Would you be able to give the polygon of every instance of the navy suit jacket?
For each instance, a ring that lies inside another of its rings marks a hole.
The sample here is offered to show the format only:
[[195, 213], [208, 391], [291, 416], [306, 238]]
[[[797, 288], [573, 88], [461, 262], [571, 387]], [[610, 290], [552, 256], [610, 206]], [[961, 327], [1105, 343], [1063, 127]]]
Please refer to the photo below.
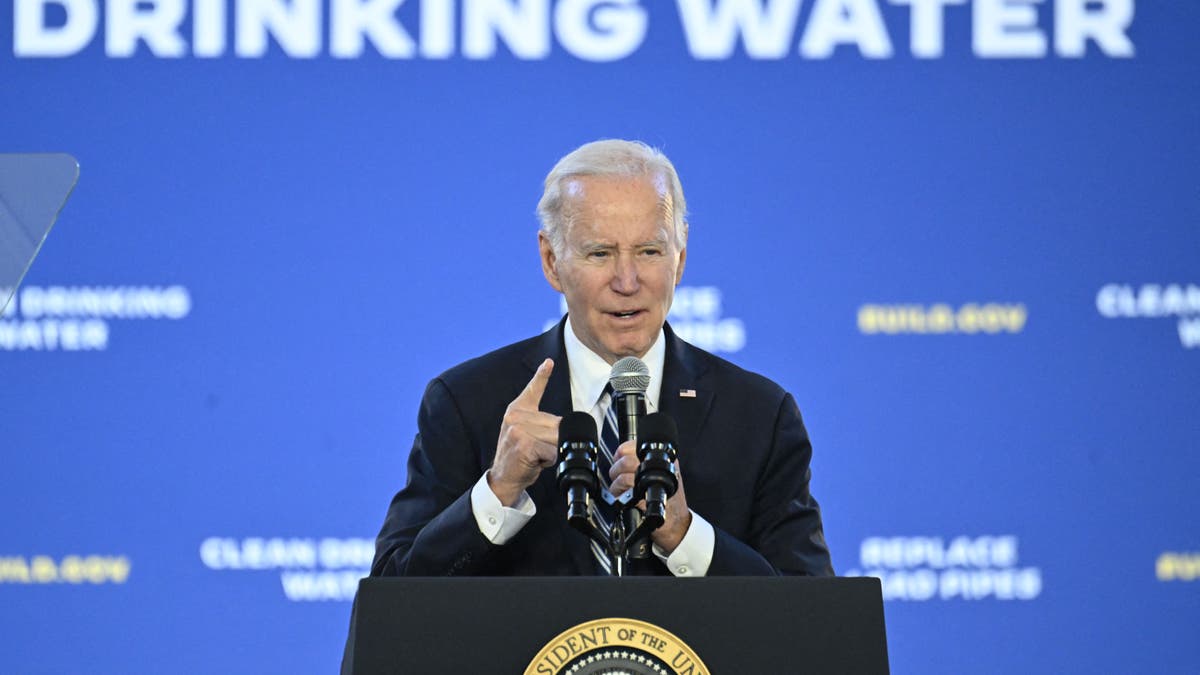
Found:
[[[503, 348], [450, 369], [428, 384], [419, 412], [418, 431], [408, 462], [408, 484], [394, 497], [379, 536], [371, 575], [590, 575], [598, 572], [586, 537], [566, 524], [565, 499], [557, 489], [554, 469], [547, 469], [528, 490], [538, 513], [506, 545], [494, 545], [479, 531], [471, 507], [470, 490], [492, 463], [505, 409], [527, 384], [539, 364], [548, 356], [556, 362], [539, 409], [562, 416], [572, 410], [568, 363], [562, 336], [565, 320], [544, 334]], [[809, 492], [811, 446], [793, 397], [774, 383], [681, 341], [667, 325], [665, 362], [659, 408], [674, 418], [680, 431], [679, 463], [689, 508], [713, 524], [717, 536], [708, 575], [833, 574], [818, 505]], [[665, 566], [655, 558], [631, 565], [634, 574], [669, 574]], [[682, 390], [695, 390], [695, 396], [679, 396]]]

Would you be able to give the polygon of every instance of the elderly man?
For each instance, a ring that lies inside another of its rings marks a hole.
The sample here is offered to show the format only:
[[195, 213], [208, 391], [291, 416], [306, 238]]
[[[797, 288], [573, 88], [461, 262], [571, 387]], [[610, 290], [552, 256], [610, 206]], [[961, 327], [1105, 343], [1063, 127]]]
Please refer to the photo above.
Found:
[[[589, 412], [600, 422], [612, 400], [605, 388], [613, 362], [625, 356], [638, 356], [650, 368], [647, 407], [671, 415], [679, 429], [679, 489], [668, 502], [665, 523], [652, 533], [653, 556], [634, 563], [632, 573], [686, 576], [753, 574], [833, 574], [818, 507], [809, 490], [811, 447], [794, 399], [774, 383], [681, 341], [665, 321], [687, 258], [686, 204], [675, 168], [661, 152], [637, 142], [607, 140], [586, 144], [564, 157], [549, 173], [538, 209], [541, 227], [538, 237], [543, 272], [550, 285], [565, 296], [569, 315], [548, 333], [503, 348], [450, 369], [429, 383], [418, 416], [418, 433], [408, 462], [408, 484], [393, 499], [378, 540], [372, 575], [580, 575], [605, 573], [604, 561], [584, 535], [569, 527], [554, 470], [559, 417], [573, 410]], [[638, 461], [632, 440], [618, 446], [607, 477], [616, 496], [631, 488]]]

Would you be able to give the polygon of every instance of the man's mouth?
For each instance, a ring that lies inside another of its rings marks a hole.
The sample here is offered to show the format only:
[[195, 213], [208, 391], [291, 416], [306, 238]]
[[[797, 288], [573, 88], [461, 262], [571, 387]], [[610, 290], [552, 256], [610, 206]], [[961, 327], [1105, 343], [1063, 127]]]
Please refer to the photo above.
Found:
[[630, 310], [626, 311], [620, 311], [608, 312], [614, 317], [623, 319], [632, 317], [640, 314], [642, 310]]

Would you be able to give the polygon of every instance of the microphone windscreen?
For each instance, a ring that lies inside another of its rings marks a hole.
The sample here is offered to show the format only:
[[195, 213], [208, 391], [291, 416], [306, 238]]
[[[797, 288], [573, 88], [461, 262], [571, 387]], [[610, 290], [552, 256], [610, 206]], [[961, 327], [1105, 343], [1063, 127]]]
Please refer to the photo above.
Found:
[[667, 414], [660, 412], [654, 412], [640, 419], [638, 430], [638, 443], [661, 443], [678, 447], [678, 431], [675, 421]]
[[560, 422], [558, 440], [560, 446], [565, 442], [589, 442], [593, 444], [598, 444], [597, 424], [595, 419], [587, 412], [575, 411], [564, 416]]
[[620, 394], [637, 393], [644, 394], [649, 386], [650, 382], [650, 373], [647, 365], [638, 358], [630, 356], [619, 359], [612, 367], [609, 381], [615, 393]]

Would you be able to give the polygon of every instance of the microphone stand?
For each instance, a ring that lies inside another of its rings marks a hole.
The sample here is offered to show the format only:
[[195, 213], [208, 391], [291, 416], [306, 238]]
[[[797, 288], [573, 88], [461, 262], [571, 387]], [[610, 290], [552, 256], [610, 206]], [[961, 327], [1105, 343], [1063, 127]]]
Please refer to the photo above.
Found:
[[638, 490], [633, 490], [618, 498], [613, 497], [607, 491], [603, 491], [601, 497], [608, 504], [616, 507], [616, 516], [606, 538], [603, 532], [592, 520], [582, 513], [569, 515], [568, 520], [570, 525], [584, 534], [599, 545], [607, 555], [613, 576], [625, 576], [627, 559], [631, 546], [635, 541], [648, 537], [651, 532], [661, 526], [664, 521], [663, 514], [646, 515], [635, 529], [627, 533], [624, 521], [625, 512], [632, 507], [632, 498]]
[[632, 505], [634, 497], [641, 498], [645, 489], [634, 489], [619, 498], [612, 497], [607, 491], [603, 491], [601, 497], [608, 504], [616, 507], [616, 515], [606, 538], [603, 532], [591, 519], [582, 513], [568, 516], [568, 521], [571, 526], [580, 531], [600, 546], [607, 555], [613, 576], [625, 576], [628, 557], [633, 543], [648, 538], [652, 531], [663, 525], [665, 518], [665, 510], [648, 511], [633, 531], [626, 531], [625, 520], [626, 511], [637, 508]]
[[[678, 433], [672, 420], [659, 412], [646, 418], [648, 436], [638, 448], [639, 464], [633, 488], [618, 498], [599, 486], [595, 457], [595, 436], [589, 438], [592, 420], [584, 412], [574, 412], [561, 423], [575, 425], [569, 432], [560, 431], [558, 478], [560, 487], [567, 495], [568, 523], [584, 534], [608, 556], [610, 574], [624, 577], [629, 557], [649, 558], [649, 533], [665, 524], [666, 501], [678, 489], [674, 465]], [[617, 399], [625, 432], [634, 435], [640, 414], [644, 411], [644, 401], [638, 396], [622, 397]], [[616, 513], [606, 534], [592, 516], [591, 499], [602, 499]], [[646, 511], [644, 515], [634, 505], [646, 499]], [[570, 440], [575, 432], [585, 436], [582, 442]], [[636, 513], [639, 518], [626, 518]]]

